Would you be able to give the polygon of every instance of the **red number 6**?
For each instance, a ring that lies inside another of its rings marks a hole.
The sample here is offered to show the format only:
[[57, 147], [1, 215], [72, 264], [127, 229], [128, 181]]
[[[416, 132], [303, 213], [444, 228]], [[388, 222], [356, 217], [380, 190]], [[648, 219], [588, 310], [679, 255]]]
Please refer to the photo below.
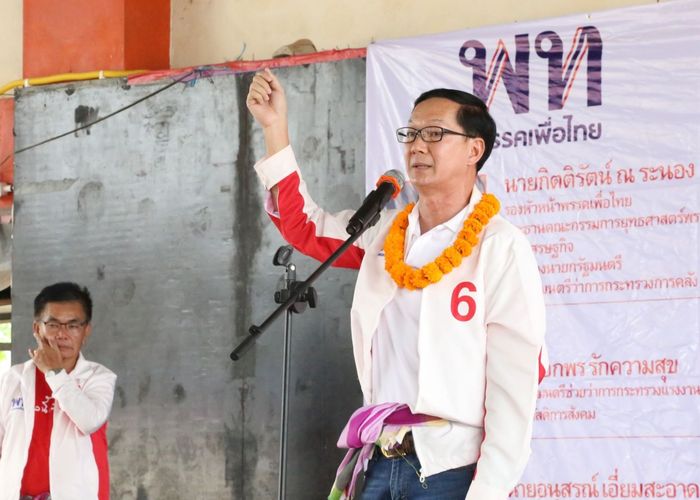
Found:
[[[470, 282], [462, 282], [457, 285], [453, 291], [451, 301], [451, 311], [453, 316], [459, 321], [465, 322], [472, 319], [476, 311], [476, 303], [474, 299], [467, 294], [459, 296], [464, 288], [471, 292], [476, 292], [476, 286]], [[463, 303], [467, 304], [467, 310], [465, 314], [460, 313], [459, 306]]]

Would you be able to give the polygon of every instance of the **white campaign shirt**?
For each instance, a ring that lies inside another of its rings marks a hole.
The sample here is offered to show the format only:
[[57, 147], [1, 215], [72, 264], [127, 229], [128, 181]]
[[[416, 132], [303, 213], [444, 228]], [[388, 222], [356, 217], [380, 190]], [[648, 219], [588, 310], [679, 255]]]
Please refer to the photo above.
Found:
[[[506, 500], [528, 462], [538, 383], [548, 362], [544, 343], [545, 309], [537, 263], [529, 242], [519, 230], [499, 215], [495, 215], [479, 235], [479, 242], [456, 269], [418, 293], [401, 290], [386, 272], [383, 245], [398, 210], [384, 210], [378, 223], [366, 231], [336, 262], [336, 266], [359, 269], [350, 315], [354, 358], [365, 402], [405, 400], [413, 411], [445, 419], [443, 425], [413, 427], [416, 450], [425, 477], [476, 462], [478, 471], [465, 500]], [[255, 168], [267, 190], [277, 185], [278, 213], [269, 214], [284, 238], [301, 252], [323, 261], [347, 239], [346, 225], [355, 211], [327, 212], [312, 201], [290, 146], [257, 164]], [[417, 210], [407, 229], [408, 263], [416, 267], [434, 259], [455, 237], [465, 217], [482, 197], [475, 185], [467, 210], [445, 224], [453, 228], [437, 227], [425, 235], [411, 234], [418, 229]], [[391, 361], [388, 365], [379, 361], [379, 355]]]
[[[418, 351], [418, 336], [422, 295], [422, 289], [412, 290], [400, 289], [382, 311], [376, 333], [372, 339], [372, 361], [373, 391], [371, 404], [390, 402], [402, 403], [414, 407], [417, 401], [419, 360]], [[405, 262], [415, 268], [419, 268], [434, 260], [449, 246], [453, 244], [467, 214], [467, 206], [449, 220], [422, 234], [419, 221], [419, 202], [409, 215], [405, 241]]]

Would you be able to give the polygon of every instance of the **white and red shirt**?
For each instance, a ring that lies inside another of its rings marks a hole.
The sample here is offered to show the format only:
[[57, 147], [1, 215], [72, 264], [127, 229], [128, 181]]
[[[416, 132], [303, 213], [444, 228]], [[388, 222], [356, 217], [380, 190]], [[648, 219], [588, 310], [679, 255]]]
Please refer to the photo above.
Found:
[[[40, 464], [47, 454], [46, 446], [48, 441], [48, 481], [52, 500], [107, 500], [109, 496], [109, 477], [106, 429], [115, 387], [116, 375], [100, 364], [88, 361], [81, 354], [73, 371], [69, 374], [64, 371], [45, 379], [46, 387], [42, 388], [42, 375], [31, 360], [14, 366], [0, 377], [0, 486], [0, 500], [17, 500], [24, 488], [43, 488], [47, 470]], [[39, 477], [40, 484], [32, 483]], [[47, 400], [46, 386], [50, 391]], [[27, 494], [36, 494], [33, 490]]]
[[[528, 460], [537, 389], [547, 362], [544, 340], [545, 310], [539, 273], [529, 242], [518, 229], [497, 214], [485, 227], [470, 256], [438, 282], [405, 301], [407, 291], [399, 289], [384, 268], [384, 242], [397, 210], [384, 210], [378, 223], [367, 231], [335, 262], [338, 267], [359, 268], [351, 312], [351, 328], [356, 369], [366, 405], [385, 398], [385, 382], [396, 386], [389, 389], [407, 397], [411, 411], [446, 419], [449, 426], [418, 426], [413, 428], [415, 447], [425, 476], [477, 462], [477, 471], [466, 500], [505, 500], [519, 479]], [[301, 252], [323, 261], [348, 238], [345, 229], [353, 210], [329, 214], [316, 205], [309, 195], [290, 146], [254, 166], [266, 189], [278, 186], [278, 209], [276, 213], [269, 198], [267, 209], [283, 237]], [[401, 356], [404, 370], [413, 371], [406, 384], [397, 383], [388, 360]], [[482, 196], [475, 187], [458, 226]], [[414, 324], [404, 346], [400, 339], [401, 325]], [[408, 307], [411, 311], [409, 319], [396, 320]], [[415, 230], [416, 218], [409, 220], [408, 236]], [[374, 356], [388, 356], [380, 368]], [[446, 228], [448, 232], [455, 221], [448, 221]]]

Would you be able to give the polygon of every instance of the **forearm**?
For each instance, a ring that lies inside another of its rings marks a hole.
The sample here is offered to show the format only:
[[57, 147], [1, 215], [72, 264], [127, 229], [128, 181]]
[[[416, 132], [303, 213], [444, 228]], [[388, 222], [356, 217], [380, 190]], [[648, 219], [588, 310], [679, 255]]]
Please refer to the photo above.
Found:
[[272, 156], [283, 149], [290, 144], [289, 135], [286, 120], [280, 120], [282, 123], [276, 123], [263, 128], [263, 133], [266, 149], [266, 153], [268, 157]]
[[[266, 148], [266, 154], [268, 158], [279, 152], [290, 145], [287, 123], [286, 122], [273, 125], [263, 128], [263, 132]], [[278, 196], [279, 198], [279, 189], [277, 185], [273, 185], [270, 189], [272, 203], [276, 212], [279, 212]]]
[[100, 380], [88, 381], [82, 389], [78, 386], [77, 382], [66, 373], [62, 372], [47, 380], [52, 390], [54, 399], [59, 409], [67, 414], [70, 419], [80, 431], [86, 434], [91, 434], [100, 428], [108, 419], [112, 404], [116, 377], [112, 375], [100, 375]]

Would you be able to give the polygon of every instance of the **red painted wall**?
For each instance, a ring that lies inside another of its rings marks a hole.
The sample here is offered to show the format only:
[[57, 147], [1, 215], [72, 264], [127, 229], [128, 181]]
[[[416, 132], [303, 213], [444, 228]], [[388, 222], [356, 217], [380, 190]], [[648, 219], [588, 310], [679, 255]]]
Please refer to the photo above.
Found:
[[24, 56], [23, 72], [25, 78], [37, 77], [70, 72], [83, 72], [99, 70], [150, 69], [169, 69], [170, 35], [170, 0], [24, 0]]
[[171, 0], [125, 0], [125, 69], [149, 69], [153, 70], [168, 69], [170, 65]]

